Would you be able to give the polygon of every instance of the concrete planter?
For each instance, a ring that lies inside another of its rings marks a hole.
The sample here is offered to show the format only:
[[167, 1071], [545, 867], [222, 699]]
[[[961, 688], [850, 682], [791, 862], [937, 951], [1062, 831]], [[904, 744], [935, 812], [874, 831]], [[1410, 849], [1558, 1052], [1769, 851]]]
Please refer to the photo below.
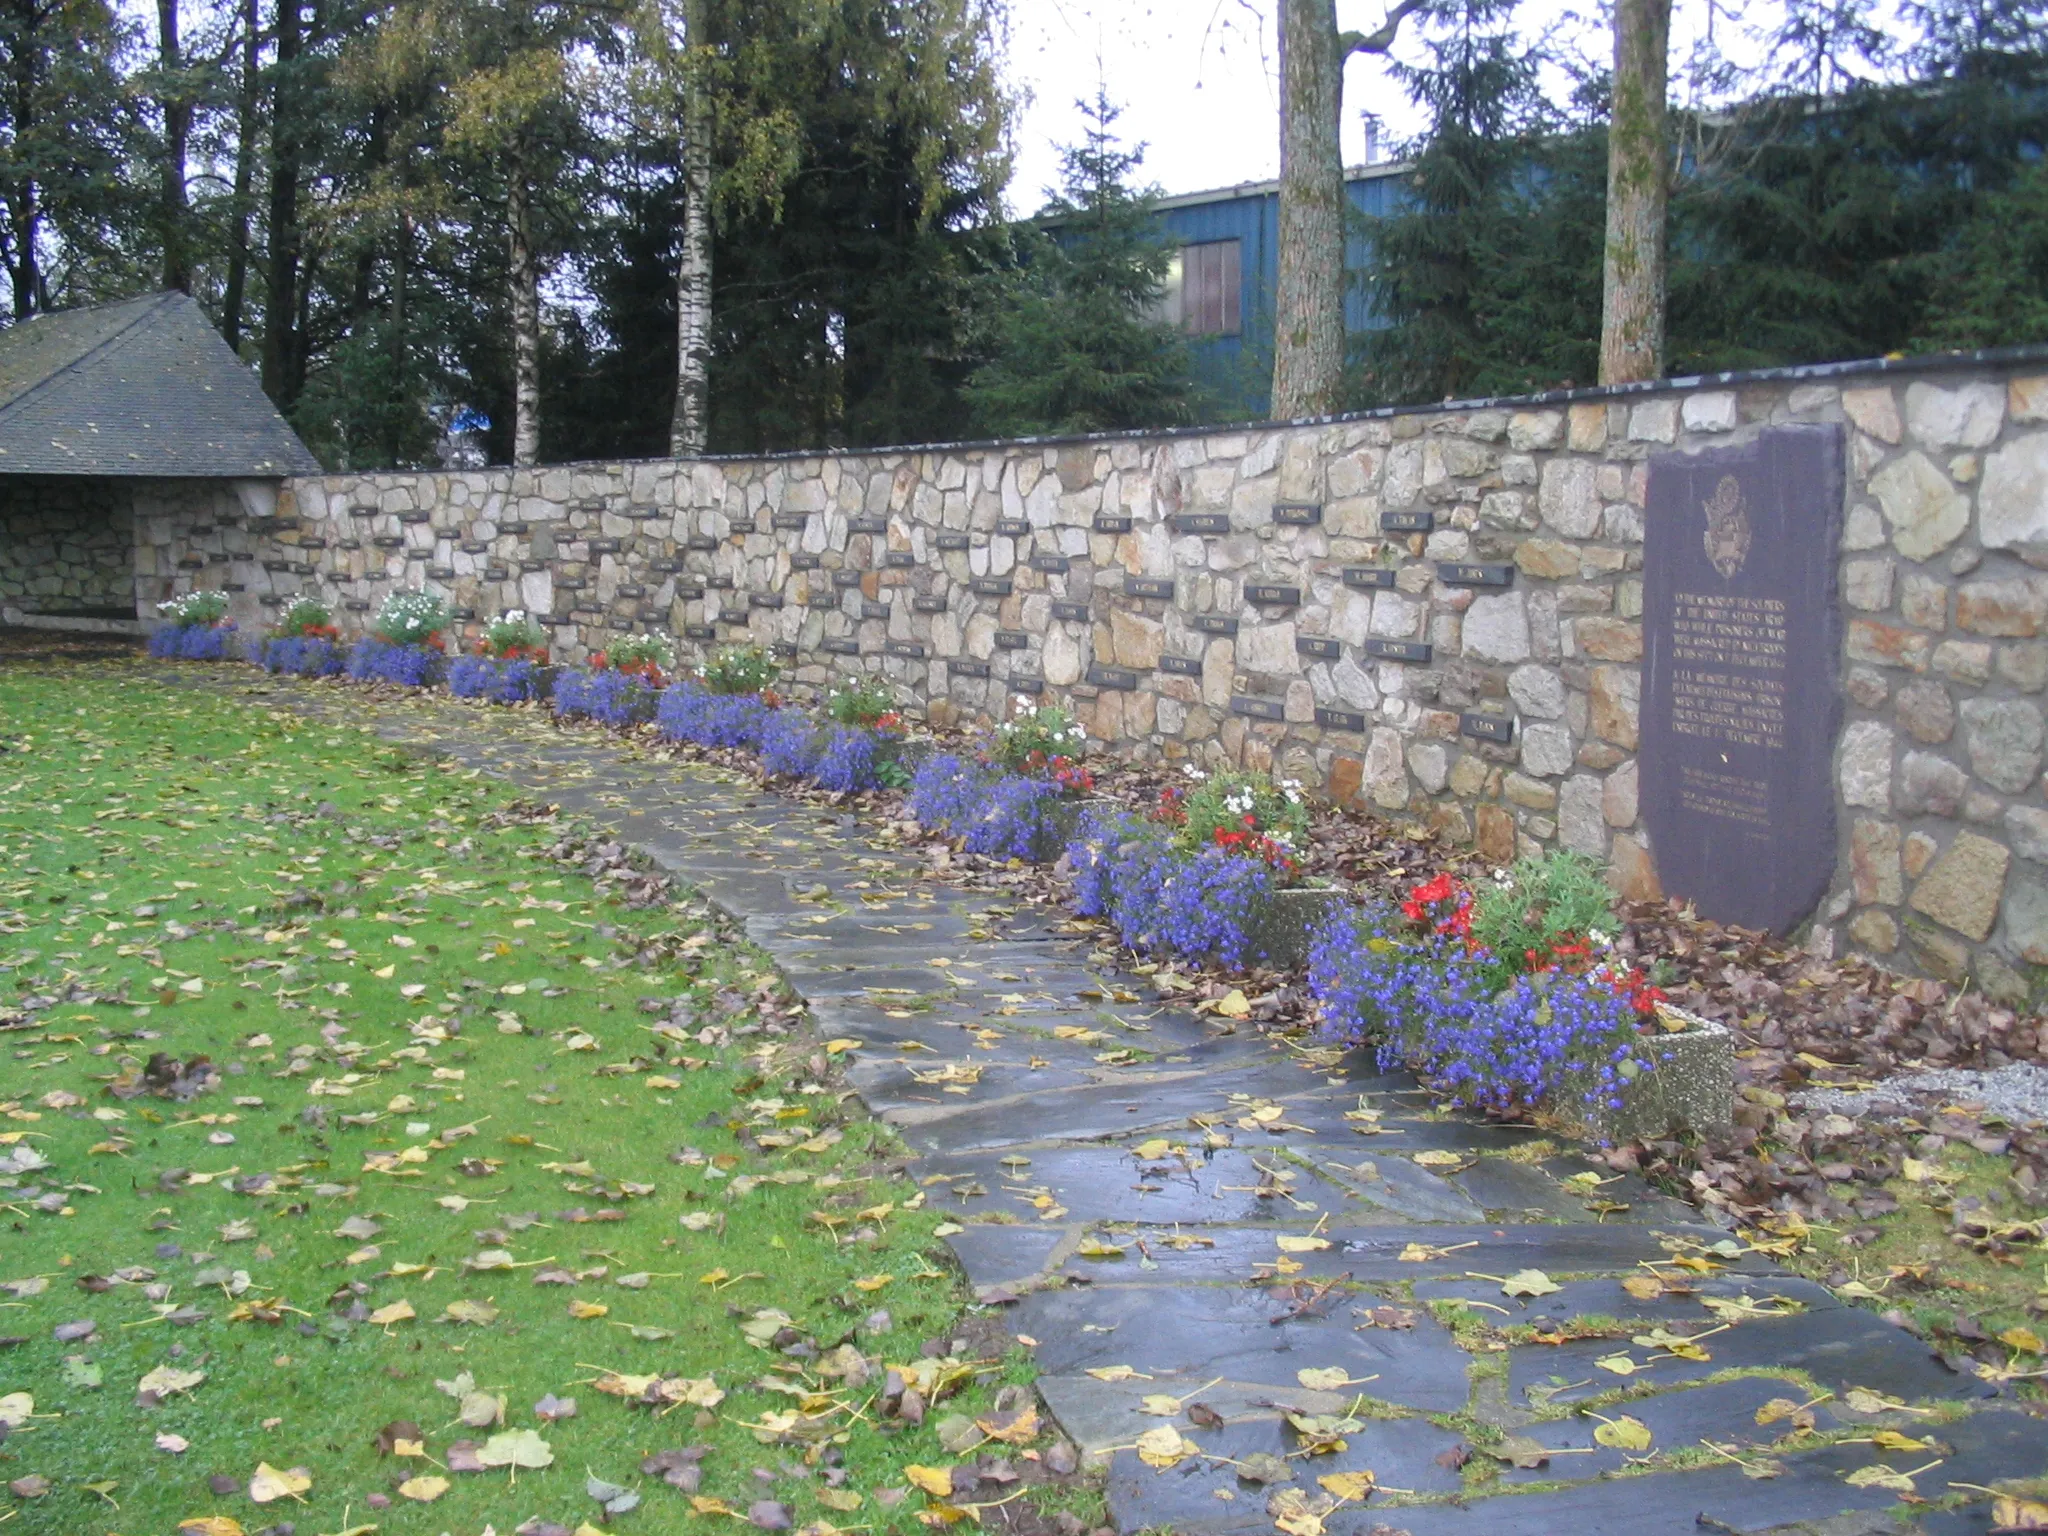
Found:
[[1658, 1138], [1683, 1132], [1705, 1132], [1728, 1129], [1732, 1124], [1734, 1036], [1723, 1026], [1667, 1004], [1658, 1006], [1664, 1024], [1682, 1024], [1683, 1028], [1659, 1035], [1652, 1044], [1656, 1065], [1629, 1082], [1622, 1091], [1622, 1106], [1592, 1116], [1586, 1130], [1600, 1140], [1614, 1142]]

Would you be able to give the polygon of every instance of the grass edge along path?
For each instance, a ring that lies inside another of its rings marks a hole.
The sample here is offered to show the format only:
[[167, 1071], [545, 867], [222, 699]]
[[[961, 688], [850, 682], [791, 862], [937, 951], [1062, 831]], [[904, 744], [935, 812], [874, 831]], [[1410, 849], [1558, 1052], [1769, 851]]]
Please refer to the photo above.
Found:
[[1028, 1377], [1028, 1364], [924, 1353], [929, 1336], [948, 1337], [964, 1293], [912, 1185], [890, 1169], [890, 1137], [837, 1087], [771, 973], [697, 900], [633, 907], [549, 857], [562, 829], [509, 815], [513, 791], [326, 724], [193, 690], [134, 694], [132, 669], [0, 672], [0, 995], [58, 999], [0, 1037], [0, 1197], [0, 1405], [8, 1521], [24, 1532], [382, 1531], [568, 1530], [609, 1517], [652, 1522], [913, 1530], [932, 1509], [904, 1469], [947, 1459], [922, 1411], [988, 1417], [1001, 1381]]

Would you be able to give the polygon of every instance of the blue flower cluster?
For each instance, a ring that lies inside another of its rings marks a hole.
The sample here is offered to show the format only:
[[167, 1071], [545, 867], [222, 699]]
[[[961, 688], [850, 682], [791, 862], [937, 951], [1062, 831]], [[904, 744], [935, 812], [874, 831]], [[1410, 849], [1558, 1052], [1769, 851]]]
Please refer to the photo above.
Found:
[[439, 676], [445, 657], [439, 650], [423, 645], [399, 645], [367, 635], [350, 649], [346, 674], [355, 681], [384, 682], [413, 687], [425, 687]]
[[1624, 1083], [1656, 1064], [1655, 1043], [1638, 1033], [1636, 1013], [1624, 996], [1602, 978], [1559, 971], [1517, 976], [1503, 989], [1488, 982], [1486, 958], [1453, 939], [1415, 939], [1390, 908], [1338, 912], [1320, 927], [1311, 950], [1308, 982], [1322, 1014], [1321, 1033], [1341, 1045], [1374, 1045], [1382, 1067], [1407, 1063], [1449, 1091], [1454, 1107], [1511, 1110], [1547, 1106], [1558, 1110], [1619, 1108]]
[[914, 819], [928, 827], [959, 826], [968, 820], [997, 775], [991, 768], [970, 756], [954, 753], [934, 753], [919, 764], [913, 775], [908, 795], [909, 808]]
[[487, 656], [472, 655], [458, 658], [450, 664], [447, 679], [448, 690], [456, 697], [478, 699], [505, 705], [540, 699], [548, 694], [548, 678], [544, 669], [529, 658], [506, 660]]
[[331, 640], [316, 636], [292, 635], [262, 639], [252, 648], [251, 659], [269, 673], [308, 677], [324, 677], [336, 675], [345, 670], [347, 659], [345, 652]]
[[874, 732], [857, 727], [842, 726], [832, 732], [812, 771], [812, 780], [819, 788], [831, 793], [847, 793], [875, 788], [880, 784], [880, 744]]
[[[808, 712], [794, 707], [772, 711], [761, 730], [759, 752], [764, 766], [772, 776], [801, 779], [809, 777], [824, 749], [825, 739], [817, 723]], [[663, 730], [668, 731], [668, 721], [663, 721]]]
[[1274, 889], [1273, 871], [1265, 863], [1212, 848], [1191, 854], [1178, 849], [1167, 829], [1125, 813], [1090, 810], [1084, 812], [1067, 852], [1074, 874], [1078, 909], [1083, 915], [1107, 917], [1130, 947], [1183, 954], [1239, 967], [1254, 956], [1259, 918]]
[[717, 694], [695, 682], [677, 682], [663, 691], [656, 717], [659, 730], [668, 738], [714, 748], [758, 748], [773, 711], [757, 694]]
[[922, 825], [947, 828], [962, 838], [966, 852], [1002, 859], [1031, 859], [1042, 851], [1038, 846], [1047, 806], [1061, 796], [1059, 787], [1047, 779], [1007, 773], [977, 758], [957, 753], [938, 753], [924, 760], [912, 778], [908, 797], [911, 813]]
[[622, 727], [649, 720], [654, 714], [662, 691], [653, 688], [641, 674], [606, 670], [563, 669], [554, 677], [553, 708], [557, 718], [585, 717], [610, 726]]
[[162, 659], [218, 660], [229, 659], [235, 626], [231, 623], [217, 625], [161, 625], [150, 633], [148, 651], [151, 656]]

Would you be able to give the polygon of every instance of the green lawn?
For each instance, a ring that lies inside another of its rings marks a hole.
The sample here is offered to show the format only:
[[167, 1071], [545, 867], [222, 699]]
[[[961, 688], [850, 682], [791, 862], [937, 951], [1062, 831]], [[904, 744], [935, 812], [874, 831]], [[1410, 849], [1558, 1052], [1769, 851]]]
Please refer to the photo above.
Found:
[[[0, 1419], [20, 1421], [0, 1446], [1, 1518], [31, 1532], [226, 1533], [293, 1521], [301, 1536], [375, 1528], [387, 1536], [601, 1520], [589, 1477], [639, 1492], [626, 1529], [724, 1528], [766, 1499], [796, 1523], [916, 1530], [926, 1496], [902, 1493], [906, 1463], [946, 1464], [933, 1432], [890, 1416], [886, 1367], [950, 1375], [919, 1348], [957, 1319], [962, 1292], [914, 1185], [879, 1166], [892, 1143], [827, 1076], [820, 1042], [763, 1031], [781, 993], [760, 955], [723, 939], [700, 904], [629, 909], [547, 855], [561, 828], [504, 816], [512, 796], [494, 783], [227, 696], [166, 686], [152, 670], [128, 664], [0, 672], [0, 1025], [0, 1386]], [[645, 1455], [702, 1446], [700, 1500], [639, 1469]], [[984, 1362], [931, 1417], [983, 1410], [1016, 1360]], [[548, 1397], [576, 1400], [573, 1417], [537, 1414]]]

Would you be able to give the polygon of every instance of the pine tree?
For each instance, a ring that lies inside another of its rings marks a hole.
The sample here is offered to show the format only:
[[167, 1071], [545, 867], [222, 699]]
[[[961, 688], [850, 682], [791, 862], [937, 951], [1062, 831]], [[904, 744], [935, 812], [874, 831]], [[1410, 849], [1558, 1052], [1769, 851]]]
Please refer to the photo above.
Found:
[[1142, 163], [1143, 146], [1123, 147], [1112, 131], [1119, 111], [1100, 90], [1094, 102], [1080, 104], [1088, 122], [1085, 138], [1062, 152], [1063, 190], [1018, 237], [1018, 261], [987, 279], [984, 342], [990, 354], [967, 381], [966, 393], [979, 430], [995, 435], [1084, 432], [1178, 423], [1192, 419], [1196, 392], [1187, 347], [1177, 331], [1155, 317], [1174, 253], [1153, 212], [1156, 192], [1133, 188], [1129, 179]]

